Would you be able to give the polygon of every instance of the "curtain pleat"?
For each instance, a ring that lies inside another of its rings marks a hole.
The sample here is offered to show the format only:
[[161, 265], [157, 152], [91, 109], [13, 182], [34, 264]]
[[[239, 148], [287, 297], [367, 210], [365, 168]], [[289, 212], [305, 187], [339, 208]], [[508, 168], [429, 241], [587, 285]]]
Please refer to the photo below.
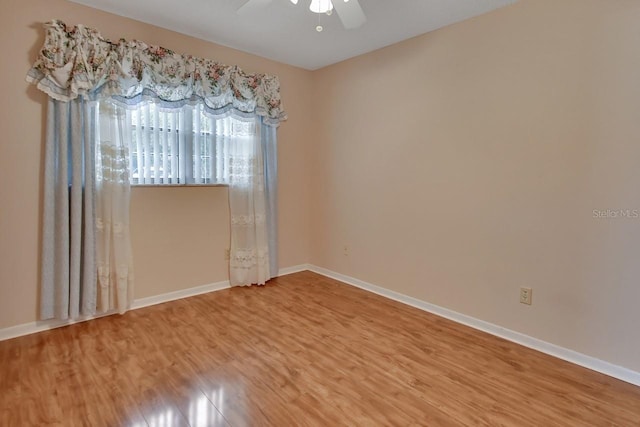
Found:
[[264, 173], [266, 209], [266, 224], [268, 240], [270, 271], [270, 278], [278, 276], [279, 267], [277, 241], [278, 232], [277, 171], [277, 135], [276, 128], [267, 125], [261, 120], [261, 141], [264, 160]]

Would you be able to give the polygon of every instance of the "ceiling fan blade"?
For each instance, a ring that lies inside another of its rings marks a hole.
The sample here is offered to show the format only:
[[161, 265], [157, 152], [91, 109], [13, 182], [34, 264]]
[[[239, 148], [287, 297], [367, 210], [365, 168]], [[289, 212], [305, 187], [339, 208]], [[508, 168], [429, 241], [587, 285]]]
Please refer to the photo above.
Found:
[[240, 15], [248, 14], [259, 10], [267, 6], [273, 0], [235, 0], [234, 5], [237, 13]]
[[349, 0], [346, 2], [343, 0], [332, 0], [332, 3], [338, 15], [346, 29], [354, 29], [363, 25], [366, 21], [366, 17], [358, 1], [359, 0]]

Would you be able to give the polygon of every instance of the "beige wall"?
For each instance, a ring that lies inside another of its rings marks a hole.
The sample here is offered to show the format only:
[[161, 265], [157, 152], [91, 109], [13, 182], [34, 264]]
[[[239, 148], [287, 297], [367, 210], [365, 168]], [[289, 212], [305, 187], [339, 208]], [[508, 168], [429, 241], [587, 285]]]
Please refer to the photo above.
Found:
[[[40, 24], [55, 18], [71, 24], [80, 23], [97, 28], [108, 38], [135, 38], [190, 54], [215, 59], [228, 64], [236, 64], [248, 71], [276, 74], [280, 77], [283, 101], [291, 119], [279, 128], [279, 150], [280, 266], [287, 267], [308, 262], [309, 231], [307, 153], [311, 106], [312, 76], [309, 72], [131, 20], [60, 0], [2, 0], [0, 14], [0, 50], [2, 54], [0, 89], [3, 99], [0, 105], [0, 168], [2, 176], [0, 180], [0, 328], [31, 322], [37, 318], [41, 204], [42, 156], [45, 95], [26, 83], [24, 78], [45, 38]], [[228, 276], [224, 253], [229, 244], [227, 188], [212, 188], [134, 188], [132, 194], [132, 226], [136, 279], [135, 297], [140, 298], [225, 280]]]
[[[626, 367], [640, 372], [640, 342], [637, 328], [640, 321], [640, 219], [593, 219], [593, 209], [640, 209], [640, 3], [636, 0], [523, 0], [513, 6], [323, 69], [314, 74], [318, 111], [323, 123], [317, 129], [320, 139], [313, 150], [311, 263]], [[533, 306], [518, 303], [520, 286], [533, 287]], [[348, 256], [343, 255], [343, 245], [348, 245]]]

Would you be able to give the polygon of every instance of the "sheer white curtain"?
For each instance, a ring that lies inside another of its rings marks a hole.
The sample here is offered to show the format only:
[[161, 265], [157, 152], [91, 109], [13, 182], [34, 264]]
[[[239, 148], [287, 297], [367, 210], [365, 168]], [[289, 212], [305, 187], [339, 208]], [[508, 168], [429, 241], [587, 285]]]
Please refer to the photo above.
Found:
[[261, 128], [257, 119], [240, 121], [229, 117], [217, 122], [216, 130], [217, 138], [228, 148], [227, 157], [229, 165], [229, 196], [231, 224], [230, 271], [230, 282], [232, 286], [257, 284], [262, 285], [273, 276], [270, 267], [269, 240], [267, 217], [267, 205], [265, 197], [265, 175], [263, 145], [261, 141]]
[[95, 217], [96, 227], [96, 256], [98, 280], [97, 306], [99, 311], [116, 310], [122, 314], [129, 308], [133, 298], [133, 267], [130, 238], [129, 215], [130, 202], [129, 149], [132, 138], [132, 128], [127, 120], [130, 112], [108, 101], [101, 101], [99, 105], [97, 123], [95, 167], [96, 173], [96, 198]]

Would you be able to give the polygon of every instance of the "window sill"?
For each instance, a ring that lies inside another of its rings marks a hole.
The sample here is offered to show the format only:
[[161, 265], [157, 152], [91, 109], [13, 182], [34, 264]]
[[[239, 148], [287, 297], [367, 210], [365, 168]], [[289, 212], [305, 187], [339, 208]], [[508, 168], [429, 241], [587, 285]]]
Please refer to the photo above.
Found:
[[150, 187], [157, 188], [164, 188], [168, 187], [172, 188], [185, 187], [229, 187], [229, 184], [131, 184], [130, 187], [141, 188], [146, 188]]

